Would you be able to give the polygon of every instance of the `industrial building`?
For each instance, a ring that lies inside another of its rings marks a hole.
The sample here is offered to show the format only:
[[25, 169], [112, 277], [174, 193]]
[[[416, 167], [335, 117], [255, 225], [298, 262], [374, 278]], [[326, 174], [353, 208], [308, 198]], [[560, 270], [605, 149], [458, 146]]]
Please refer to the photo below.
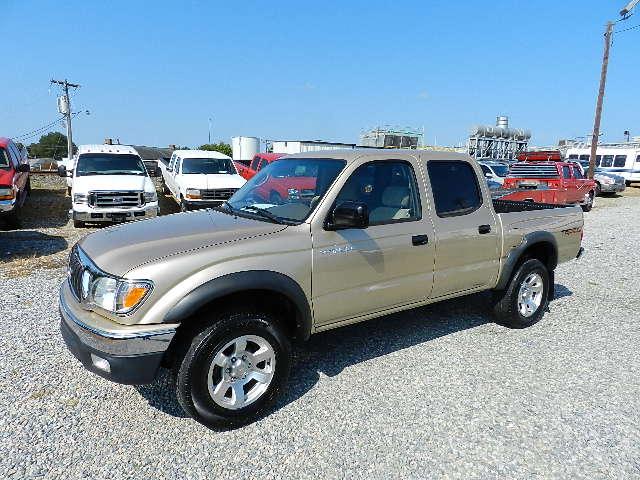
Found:
[[468, 154], [477, 159], [484, 158], [488, 158], [504, 160], [515, 160], [518, 154], [527, 150], [528, 142], [531, 137], [531, 133], [529, 130], [509, 128], [507, 116], [497, 116], [496, 126], [484, 125], [475, 126], [471, 130], [467, 145]]
[[423, 144], [424, 131], [412, 128], [395, 128], [386, 126], [384, 127], [376, 127], [365, 132], [361, 136], [361, 145], [366, 147], [381, 148], [405, 148], [416, 149]]
[[270, 142], [271, 144], [271, 151], [275, 153], [292, 154], [304, 152], [309, 152], [326, 150], [347, 149], [354, 149], [357, 145], [351, 143], [329, 142], [318, 140], [274, 140]]

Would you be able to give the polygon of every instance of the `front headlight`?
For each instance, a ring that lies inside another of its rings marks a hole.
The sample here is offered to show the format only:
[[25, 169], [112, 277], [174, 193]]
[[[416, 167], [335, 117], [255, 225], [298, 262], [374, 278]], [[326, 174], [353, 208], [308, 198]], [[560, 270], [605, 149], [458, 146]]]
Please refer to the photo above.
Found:
[[88, 195], [86, 194], [75, 194], [74, 193], [73, 198], [74, 203], [86, 204], [87, 203]]
[[0, 187], [0, 200], [10, 200], [14, 198], [15, 196], [15, 192], [13, 188], [11, 187]]
[[137, 281], [128, 280], [105, 276], [93, 275], [86, 269], [82, 277], [81, 285], [83, 298], [90, 304], [97, 306], [112, 313], [123, 314], [130, 312], [142, 303], [152, 289], [153, 285], [150, 281], [143, 280]]
[[186, 198], [193, 199], [200, 199], [201, 197], [201, 191], [198, 189], [187, 189], [186, 192]]
[[613, 178], [609, 177], [602, 177], [602, 183], [605, 184], [611, 184], [615, 183], [615, 180]]
[[149, 192], [145, 191], [144, 193], [144, 197], [145, 203], [150, 203], [155, 202], [158, 200], [156, 191], [153, 191]]

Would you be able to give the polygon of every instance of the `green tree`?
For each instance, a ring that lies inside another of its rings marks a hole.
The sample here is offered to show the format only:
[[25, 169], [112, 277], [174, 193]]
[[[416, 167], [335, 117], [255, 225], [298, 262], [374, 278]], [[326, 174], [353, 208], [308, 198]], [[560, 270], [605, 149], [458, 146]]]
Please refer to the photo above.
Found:
[[[35, 158], [49, 158], [60, 159], [67, 156], [67, 136], [59, 132], [51, 132], [42, 136], [41, 135], [39, 142], [30, 144], [27, 148], [30, 157]], [[77, 149], [76, 144], [73, 144], [74, 153]]]
[[231, 157], [232, 155], [232, 146], [222, 141], [216, 144], [205, 144], [200, 146], [199, 149], [203, 150], [212, 151], [216, 151]]

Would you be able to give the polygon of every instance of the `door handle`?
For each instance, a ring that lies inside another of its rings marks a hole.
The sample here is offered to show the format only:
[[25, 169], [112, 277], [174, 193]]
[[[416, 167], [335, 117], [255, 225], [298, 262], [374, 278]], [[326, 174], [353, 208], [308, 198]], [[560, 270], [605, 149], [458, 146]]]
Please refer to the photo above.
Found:
[[425, 235], [416, 235], [412, 236], [412, 245], [417, 246], [424, 245], [428, 244], [428, 235], [424, 234]]
[[491, 226], [489, 225], [480, 225], [478, 228], [478, 232], [481, 234], [486, 234], [491, 232]]

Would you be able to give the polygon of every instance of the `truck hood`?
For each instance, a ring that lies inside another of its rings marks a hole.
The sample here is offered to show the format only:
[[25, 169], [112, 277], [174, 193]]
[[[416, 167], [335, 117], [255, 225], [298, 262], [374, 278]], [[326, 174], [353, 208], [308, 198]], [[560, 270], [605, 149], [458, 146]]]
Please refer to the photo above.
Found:
[[86, 193], [90, 191], [104, 190], [109, 191], [152, 191], [154, 188], [148, 176], [139, 175], [92, 175], [86, 176], [73, 177], [73, 193]]
[[203, 189], [214, 189], [239, 188], [245, 184], [246, 180], [238, 174], [189, 174], [185, 175], [182, 175], [182, 183], [186, 188]]
[[159, 258], [204, 248], [209, 248], [226, 243], [244, 240], [258, 236], [271, 234], [283, 230], [286, 226], [230, 215], [214, 210], [201, 210], [192, 212], [176, 214], [119, 225], [94, 232], [80, 241], [79, 245], [102, 270], [121, 277], [134, 268]]

